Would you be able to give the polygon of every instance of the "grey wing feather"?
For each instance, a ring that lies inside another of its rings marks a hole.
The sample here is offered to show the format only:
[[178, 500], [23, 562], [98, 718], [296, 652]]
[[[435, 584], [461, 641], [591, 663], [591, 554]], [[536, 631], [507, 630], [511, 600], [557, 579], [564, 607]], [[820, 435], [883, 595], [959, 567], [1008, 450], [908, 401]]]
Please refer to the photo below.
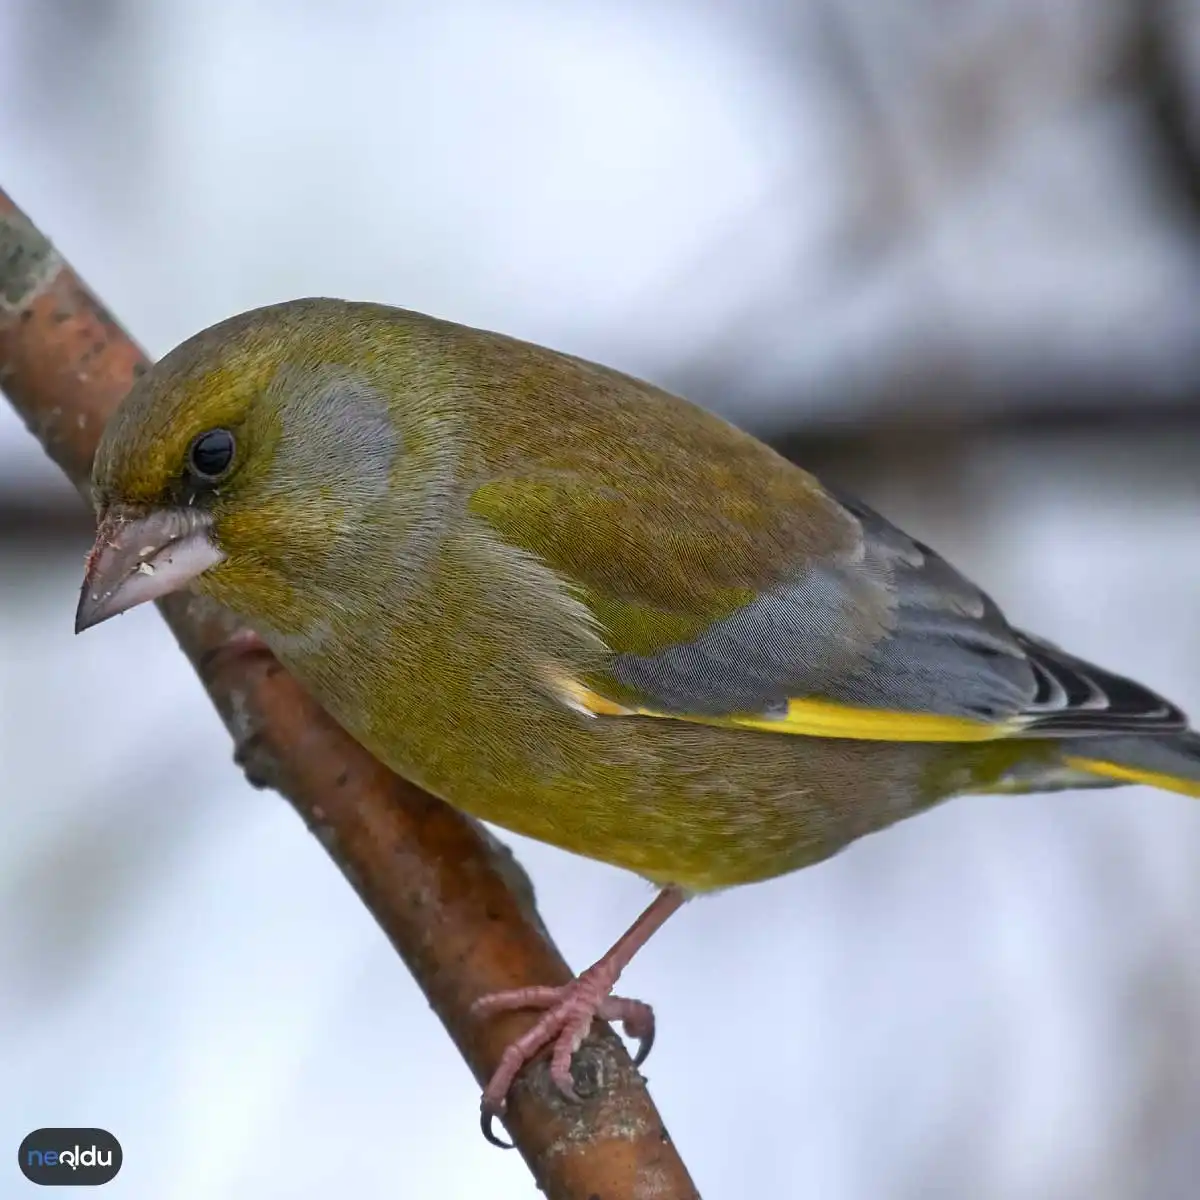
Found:
[[673, 713], [709, 716], [752, 713], [783, 716], [790, 700], [814, 698], [872, 709], [950, 716], [993, 722], [1019, 722], [1025, 734], [1051, 736], [1176, 731], [1188, 726], [1180, 709], [1137, 683], [1100, 669], [1010, 626], [995, 603], [927, 546], [903, 533], [859, 501], [830, 493], [862, 526], [856, 554], [805, 571], [711, 626], [695, 639], [649, 655], [619, 654], [609, 664], [613, 676]]

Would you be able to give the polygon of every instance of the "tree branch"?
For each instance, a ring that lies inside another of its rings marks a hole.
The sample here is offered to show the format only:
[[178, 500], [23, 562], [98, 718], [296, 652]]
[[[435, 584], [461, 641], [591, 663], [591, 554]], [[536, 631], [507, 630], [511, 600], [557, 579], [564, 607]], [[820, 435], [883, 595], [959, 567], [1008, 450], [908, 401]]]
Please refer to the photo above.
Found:
[[[231, 615], [206, 600], [181, 594], [160, 604], [162, 613], [196, 669], [234, 739], [251, 781], [275, 787], [287, 798], [357, 891], [424, 991], [478, 1081], [488, 1078], [507, 1042], [531, 1023], [526, 1013], [475, 1021], [468, 1013], [470, 1003], [488, 991], [568, 981], [570, 972], [537, 917], [530, 882], [508, 852], [479, 825], [392, 774], [345, 734], [276, 663], [215, 653], [237, 626]], [[141, 352], [10, 199], [0, 191], [0, 384], [45, 450], [84, 493], [100, 430], [134, 380], [149, 365]], [[593, 1196], [694, 1197], [697, 1193], [638, 1074], [615, 1033], [598, 1022], [576, 1058], [576, 1082], [585, 1103], [573, 1105], [557, 1096], [542, 1060], [523, 1073], [513, 1093], [505, 1124], [542, 1190], [553, 1200], [585, 1200]], [[464, 1136], [474, 1135], [474, 1122], [464, 1114]]]

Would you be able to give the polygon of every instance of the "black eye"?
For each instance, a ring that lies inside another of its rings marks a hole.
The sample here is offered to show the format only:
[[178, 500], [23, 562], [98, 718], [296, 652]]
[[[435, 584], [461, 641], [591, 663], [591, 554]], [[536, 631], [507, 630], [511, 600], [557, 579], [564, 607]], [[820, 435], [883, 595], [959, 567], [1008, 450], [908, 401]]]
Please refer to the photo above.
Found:
[[194, 439], [188, 453], [187, 462], [189, 472], [198, 479], [209, 482], [215, 481], [227, 472], [232, 463], [235, 449], [235, 442], [232, 433], [225, 429], [214, 429], [201, 434]]

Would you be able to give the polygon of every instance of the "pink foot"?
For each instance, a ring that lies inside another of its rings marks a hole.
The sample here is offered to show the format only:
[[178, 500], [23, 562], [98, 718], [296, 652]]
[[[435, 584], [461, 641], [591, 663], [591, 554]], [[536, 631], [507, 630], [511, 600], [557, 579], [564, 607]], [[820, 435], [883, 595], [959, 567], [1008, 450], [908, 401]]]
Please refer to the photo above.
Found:
[[571, 1079], [571, 1058], [584, 1040], [594, 1017], [621, 1023], [626, 1033], [640, 1042], [634, 1061], [639, 1066], [652, 1048], [655, 1026], [653, 1010], [643, 1002], [611, 995], [612, 988], [635, 954], [686, 900], [686, 893], [676, 886], [667, 886], [602, 958], [567, 985], [559, 987], [528, 987], [490, 994], [471, 1005], [475, 1016], [529, 1008], [545, 1010], [534, 1026], [507, 1047], [484, 1090], [481, 1102], [481, 1129], [487, 1141], [504, 1148], [512, 1147], [492, 1133], [493, 1119], [504, 1112], [509, 1089], [522, 1067], [547, 1045], [552, 1045], [550, 1072], [553, 1083], [567, 1098], [578, 1100]]
[[655, 1025], [652, 1007], [640, 1001], [609, 994], [621, 970], [603, 959], [566, 986], [529, 987], [485, 995], [472, 1005], [473, 1014], [481, 1016], [522, 1009], [545, 1009], [545, 1015], [506, 1048], [497, 1067], [484, 1090], [481, 1102], [481, 1128], [486, 1139], [494, 1145], [509, 1148], [492, 1130], [493, 1119], [505, 1111], [507, 1094], [521, 1069], [547, 1045], [553, 1045], [550, 1068], [551, 1079], [560, 1092], [573, 1101], [579, 1101], [571, 1077], [571, 1059], [587, 1035], [594, 1017], [621, 1023], [627, 1035], [640, 1042], [634, 1061], [639, 1066], [650, 1052], [654, 1039]]

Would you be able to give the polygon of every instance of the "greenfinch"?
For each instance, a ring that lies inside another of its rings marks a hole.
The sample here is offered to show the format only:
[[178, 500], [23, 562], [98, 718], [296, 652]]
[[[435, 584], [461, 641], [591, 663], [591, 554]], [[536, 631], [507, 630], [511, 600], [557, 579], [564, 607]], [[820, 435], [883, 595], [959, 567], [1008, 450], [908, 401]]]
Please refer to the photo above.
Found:
[[605, 956], [565, 988], [532, 988], [480, 998], [480, 1015], [521, 1006], [545, 1011], [509, 1050], [484, 1091], [485, 1132], [524, 1062], [549, 1045], [553, 1080], [569, 1095], [571, 1057], [596, 1015], [621, 1022], [648, 1047], [654, 1020], [648, 1005], [610, 994], [624, 966], [688, 895], [790, 873], [954, 795], [1141, 784], [1200, 795], [1200, 738], [1177, 707], [1141, 685], [1096, 667], [1010, 625], [993, 601], [931, 549], [716, 416], [644, 382], [566, 354], [384, 305], [307, 298], [236, 315], [186, 340], [138, 381], [104, 432], [92, 470], [99, 529], [79, 600], [77, 630], [183, 587], [230, 607], [346, 730], [390, 768], [458, 808], [501, 827], [637, 872], [661, 888], [656, 900]]

